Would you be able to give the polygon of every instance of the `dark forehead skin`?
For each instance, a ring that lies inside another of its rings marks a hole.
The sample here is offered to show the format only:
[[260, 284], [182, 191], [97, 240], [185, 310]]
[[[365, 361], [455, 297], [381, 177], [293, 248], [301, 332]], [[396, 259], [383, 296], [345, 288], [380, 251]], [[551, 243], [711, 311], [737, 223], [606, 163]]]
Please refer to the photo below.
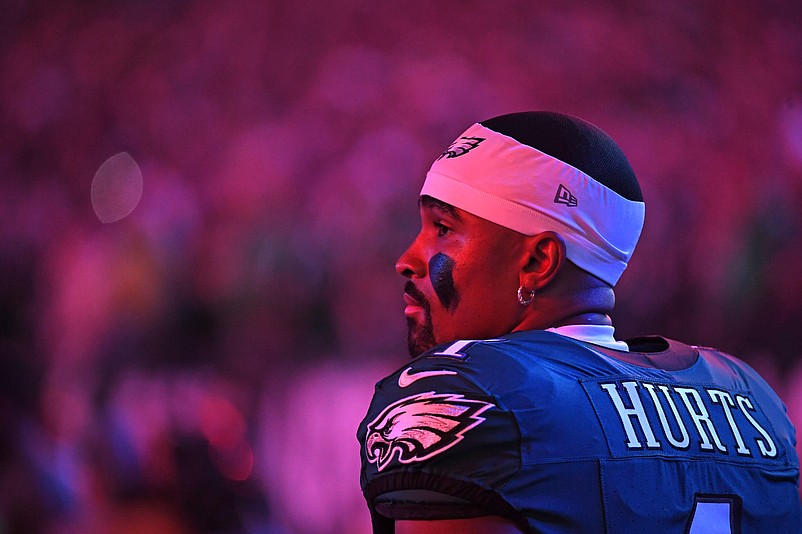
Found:
[[419, 206], [441, 211], [450, 216], [458, 220], [462, 219], [454, 206], [445, 202], [439, 200], [427, 195], [425, 195], [420, 197], [419, 202]]

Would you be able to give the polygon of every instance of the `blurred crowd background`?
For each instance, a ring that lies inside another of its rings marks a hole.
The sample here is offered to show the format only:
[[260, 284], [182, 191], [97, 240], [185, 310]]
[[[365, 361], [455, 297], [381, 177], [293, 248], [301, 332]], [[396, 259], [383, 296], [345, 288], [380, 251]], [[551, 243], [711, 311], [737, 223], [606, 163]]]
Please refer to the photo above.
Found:
[[[362, 534], [369, 524], [359, 490], [356, 430], [377, 379], [406, 360], [402, 286], [393, 264], [418, 229], [417, 194], [428, 165], [471, 123], [506, 112], [541, 109], [574, 113], [602, 127], [623, 146], [641, 180], [648, 209], [642, 241], [618, 288], [617, 337], [659, 334], [730, 351], [754, 365], [784, 397], [797, 424], [802, 426], [802, 122], [802, 4], [797, 0], [495, 1], [238, 0], [230, 2], [166, 0], [58, 1], [3, 0], [0, 4], [0, 534], [145, 533]], [[128, 152], [142, 170], [142, 201], [128, 217], [106, 225], [95, 216], [89, 194], [94, 174], [109, 157]]]

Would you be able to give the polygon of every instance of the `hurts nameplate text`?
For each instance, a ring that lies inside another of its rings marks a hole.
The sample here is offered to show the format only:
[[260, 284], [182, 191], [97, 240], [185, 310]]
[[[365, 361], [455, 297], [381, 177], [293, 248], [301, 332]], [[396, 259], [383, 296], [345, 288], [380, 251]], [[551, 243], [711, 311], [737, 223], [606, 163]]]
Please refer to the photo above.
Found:
[[756, 401], [746, 392], [729, 391], [699, 385], [665, 384], [623, 379], [615, 381], [607, 380], [583, 381], [583, 387], [590, 398], [604, 432], [613, 457], [661, 455], [678, 456], [702, 456], [714, 454], [730, 456], [734, 461], [770, 461], [781, 457], [776, 436]]

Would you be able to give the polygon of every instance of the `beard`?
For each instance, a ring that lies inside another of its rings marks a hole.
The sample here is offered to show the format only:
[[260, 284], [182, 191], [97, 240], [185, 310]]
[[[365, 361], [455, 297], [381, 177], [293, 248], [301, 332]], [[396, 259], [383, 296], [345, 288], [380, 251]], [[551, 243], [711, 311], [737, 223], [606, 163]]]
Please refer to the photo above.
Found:
[[407, 318], [408, 331], [407, 336], [407, 342], [409, 354], [413, 358], [435, 346], [436, 344], [434, 337], [431, 319], [428, 313], [425, 316], [424, 321], [420, 323], [411, 318]]
[[404, 291], [420, 303], [424, 311], [423, 317], [422, 321], [417, 321], [411, 317], [406, 318], [408, 328], [407, 339], [408, 351], [411, 357], [415, 357], [433, 347], [437, 344], [434, 335], [429, 304], [424, 295], [416, 288], [412, 282], [407, 282]]

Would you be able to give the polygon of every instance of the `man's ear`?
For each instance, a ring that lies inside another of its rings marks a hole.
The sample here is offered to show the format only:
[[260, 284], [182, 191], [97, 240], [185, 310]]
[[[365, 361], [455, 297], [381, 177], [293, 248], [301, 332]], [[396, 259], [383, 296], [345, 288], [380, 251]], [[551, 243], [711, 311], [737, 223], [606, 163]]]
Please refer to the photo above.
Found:
[[521, 275], [521, 283], [527, 290], [540, 290], [552, 281], [566, 260], [566, 244], [560, 235], [552, 231], [547, 231], [526, 238], [524, 247], [525, 253]]

